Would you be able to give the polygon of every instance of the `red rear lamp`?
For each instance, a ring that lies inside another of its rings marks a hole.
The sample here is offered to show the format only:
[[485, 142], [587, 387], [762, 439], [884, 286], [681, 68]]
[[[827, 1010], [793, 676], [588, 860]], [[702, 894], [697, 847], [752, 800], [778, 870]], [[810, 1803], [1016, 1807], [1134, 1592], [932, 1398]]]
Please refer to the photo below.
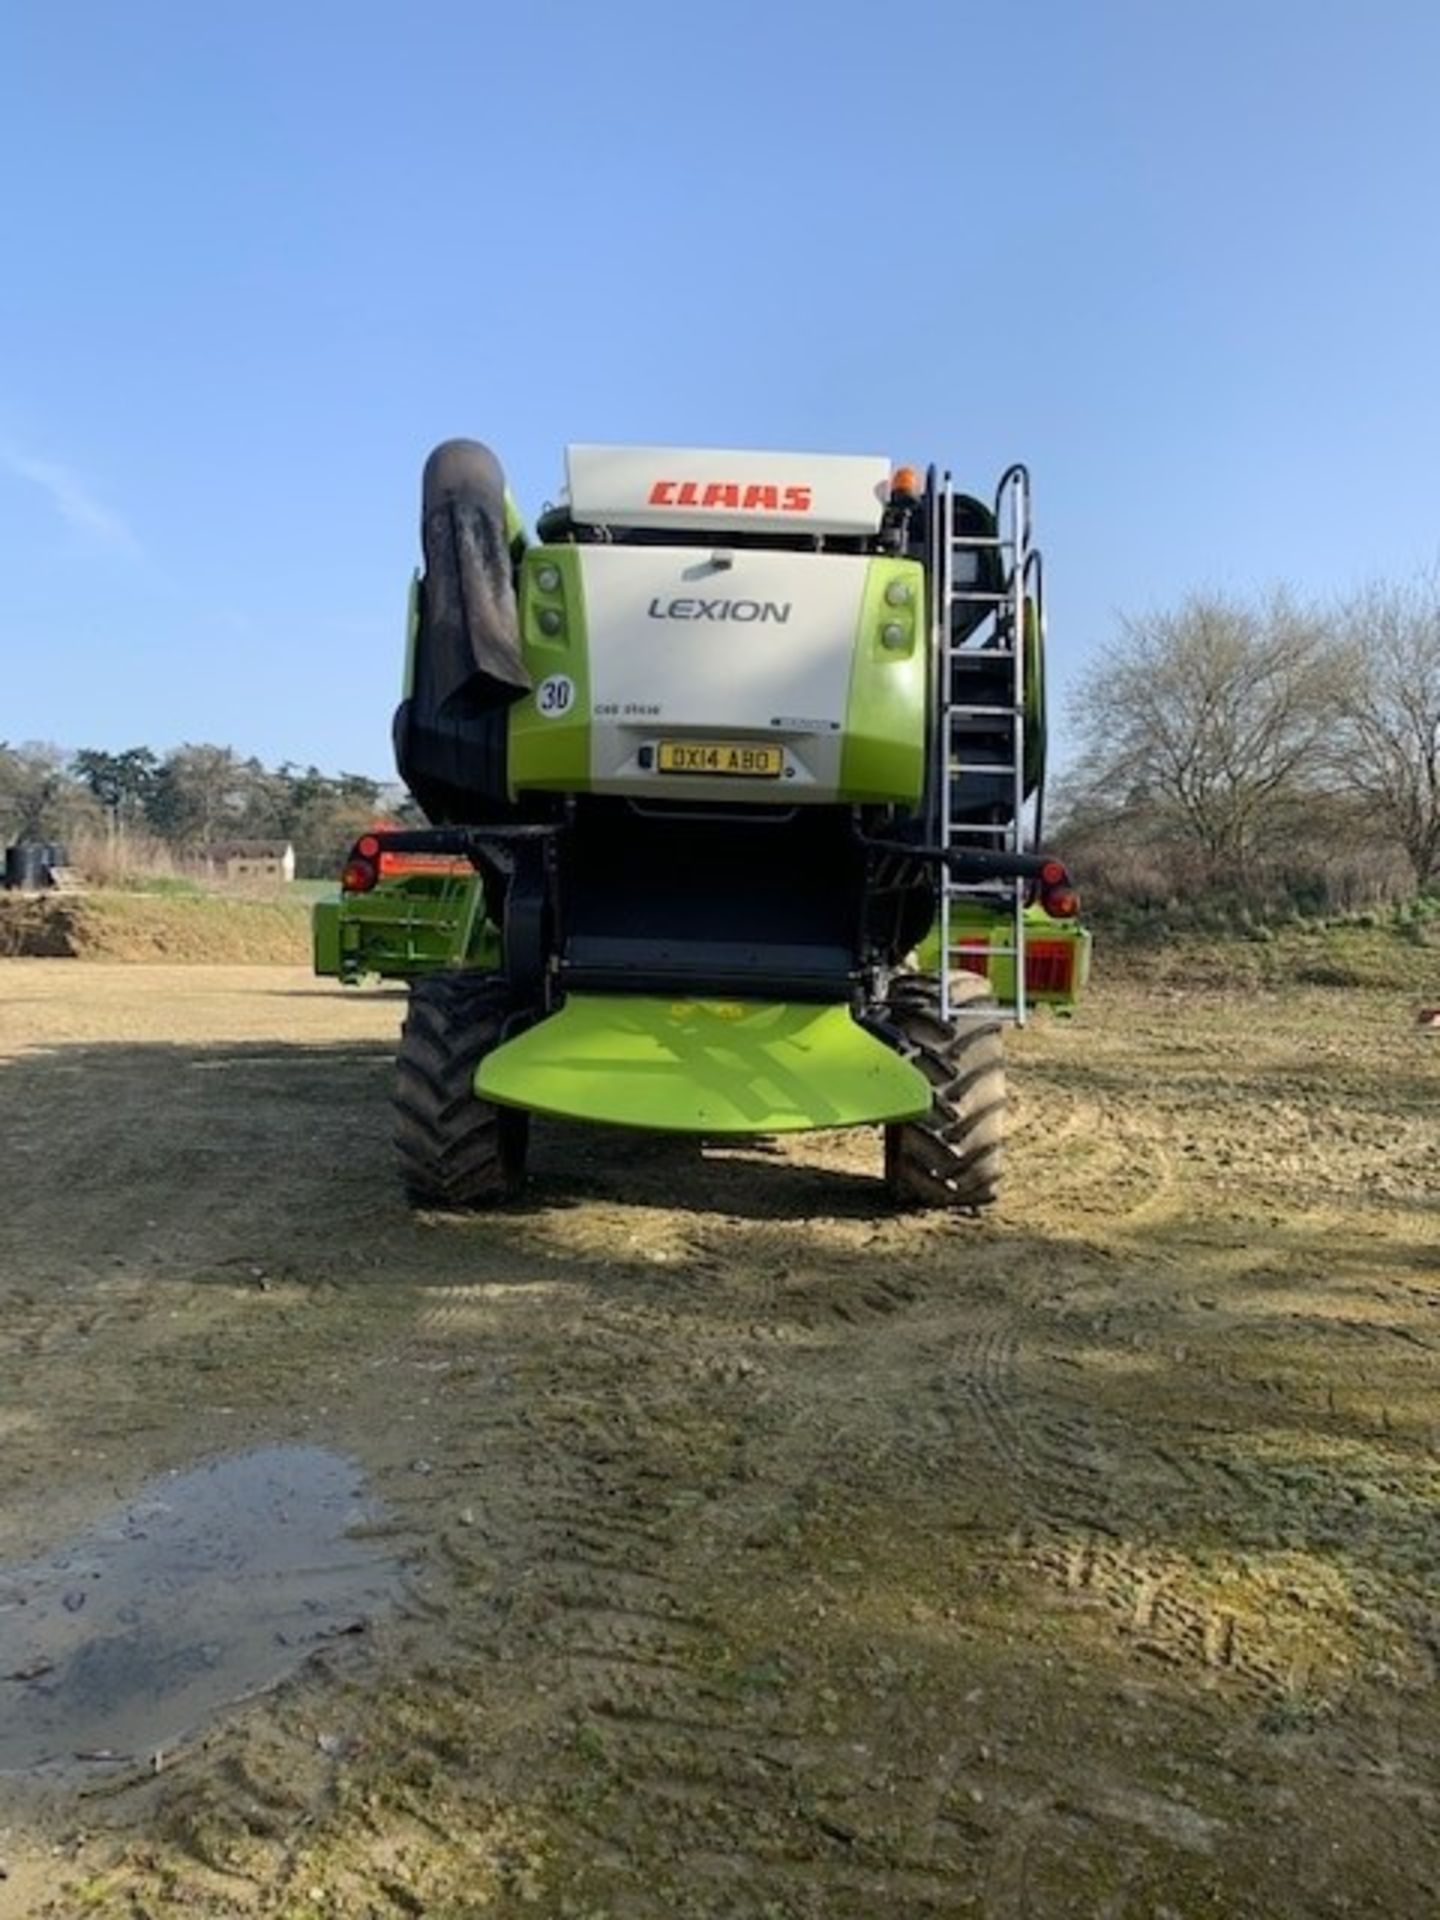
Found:
[[378, 876], [377, 869], [371, 860], [352, 856], [342, 871], [341, 880], [342, 890], [348, 893], [361, 893], [370, 891], [376, 886]]
[[1076, 961], [1076, 944], [1069, 940], [1057, 941], [1033, 940], [1026, 947], [1026, 987], [1028, 992], [1038, 994], [1048, 993], [1066, 995], [1073, 991]]
[[1057, 860], [1052, 859], [1046, 861], [1041, 868], [1039, 877], [1042, 886], [1046, 888], [1058, 887], [1068, 883], [1069, 877], [1067, 870], [1063, 863]]
[[1079, 895], [1071, 886], [1045, 888], [1042, 895], [1042, 901], [1045, 911], [1053, 918], [1065, 919], [1075, 917], [1079, 910]]
[[374, 860], [380, 850], [380, 843], [377, 837], [371, 833], [361, 837], [356, 844], [355, 853], [369, 860]]

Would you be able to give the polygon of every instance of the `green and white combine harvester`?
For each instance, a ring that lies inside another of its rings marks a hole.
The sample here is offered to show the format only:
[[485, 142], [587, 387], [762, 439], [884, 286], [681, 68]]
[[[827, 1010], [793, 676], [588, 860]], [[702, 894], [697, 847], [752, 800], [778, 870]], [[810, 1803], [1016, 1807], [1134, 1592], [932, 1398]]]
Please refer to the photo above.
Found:
[[589, 446], [570, 447], [566, 491], [527, 540], [494, 456], [473, 441], [441, 446], [426, 465], [422, 525], [425, 564], [412, 589], [404, 698], [395, 718], [396, 762], [429, 828], [378, 828], [355, 843], [338, 899], [315, 912], [316, 971], [351, 983], [375, 975], [411, 983], [398, 1065], [396, 1141], [405, 1188], [421, 1207], [472, 1208], [506, 1200], [522, 1185], [531, 1114], [720, 1138], [850, 1126], [884, 1127], [884, 1180], [900, 1204], [977, 1208], [997, 1195], [1005, 1104], [1002, 1029], [1038, 1001], [1070, 1006], [1085, 984], [1089, 947], [1065, 865], [1039, 848], [1045, 749], [1042, 564], [1032, 541], [1028, 472], [1012, 466], [990, 504], [881, 458]]

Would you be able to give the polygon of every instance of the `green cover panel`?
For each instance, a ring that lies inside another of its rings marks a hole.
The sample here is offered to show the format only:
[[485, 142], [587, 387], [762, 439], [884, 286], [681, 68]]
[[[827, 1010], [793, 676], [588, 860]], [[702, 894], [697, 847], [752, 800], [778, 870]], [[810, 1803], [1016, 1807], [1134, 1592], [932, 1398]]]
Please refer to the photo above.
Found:
[[560, 1011], [501, 1046], [478, 1069], [475, 1090], [487, 1099], [556, 1116], [662, 1131], [743, 1135], [856, 1125], [916, 1117], [929, 1109], [930, 1091], [923, 1074], [854, 1022], [847, 1007], [767, 1002], [682, 1001], [631, 995], [571, 995]]
[[[572, 546], [528, 548], [522, 564], [519, 591], [522, 652], [535, 688], [510, 709], [508, 761], [511, 798], [524, 788], [578, 792], [590, 789], [590, 688], [580, 553]], [[540, 581], [553, 573], [559, 580], [548, 590]], [[558, 622], [558, 631], [547, 632], [544, 625]]]
[[[860, 802], [919, 802], [923, 788], [927, 699], [927, 637], [924, 569], [917, 561], [876, 559], [869, 568], [849, 688], [840, 769], [840, 786], [843, 799]], [[894, 584], [909, 596], [896, 606], [886, 600], [886, 590]], [[900, 644], [886, 644], [886, 628], [902, 629]]]
[[430, 972], [459, 967], [490, 969], [500, 966], [499, 934], [486, 915], [484, 893], [478, 877], [416, 874], [384, 880], [369, 893], [342, 893], [338, 901], [320, 901], [311, 909], [315, 973], [336, 976], [349, 985], [367, 977], [414, 979]]
[[340, 943], [340, 904], [338, 900], [317, 901], [313, 906], [311, 915], [313, 970], [317, 976], [338, 976], [341, 972]]

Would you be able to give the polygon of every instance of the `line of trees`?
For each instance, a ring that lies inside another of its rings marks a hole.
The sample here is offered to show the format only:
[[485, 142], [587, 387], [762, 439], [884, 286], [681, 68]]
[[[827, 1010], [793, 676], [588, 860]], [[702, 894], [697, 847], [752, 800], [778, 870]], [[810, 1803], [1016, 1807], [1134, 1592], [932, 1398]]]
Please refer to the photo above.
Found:
[[0, 840], [41, 839], [88, 846], [96, 859], [108, 851], [111, 865], [142, 864], [157, 853], [179, 864], [202, 860], [216, 844], [241, 839], [291, 842], [300, 874], [333, 876], [354, 838], [378, 817], [400, 818], [407, 804], [400, 790], [364, 775], [342, 772], [333, 776], [289, 762], [272, 769], [229, 748], [208, 744], [186, 744], [162, 755], [142, 746], [118, 752], [89, 748], [68, 754], [51, 745], [0, 743]]
[[1281, 590], [1255, 600], [1196, 593], [1171, 610], [1127, 619], [1079, 683], [1073, 711], [1081, 752], [1062, 784], [1060, 817], [1051, 836], [1101, 902], [1152, 907], [1199, 897], [1314, 912], [1348, 910], [1440, 890], [1440, 572], [1407, 583], [1376, 585], [1329, 609], [1306, 606]]

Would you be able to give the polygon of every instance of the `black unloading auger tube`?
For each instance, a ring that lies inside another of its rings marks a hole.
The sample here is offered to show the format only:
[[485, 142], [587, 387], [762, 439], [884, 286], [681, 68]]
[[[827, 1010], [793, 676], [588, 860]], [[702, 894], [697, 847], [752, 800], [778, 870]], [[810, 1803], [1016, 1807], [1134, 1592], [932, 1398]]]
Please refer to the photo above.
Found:
[[1053, 855], [1003, 850], [944, 848], [900, 839], [860, 835], [860, 843], [866, 850], [899, 855], [923, 863], [946, 866], [953, 879], [964, 882], [1017, 877], [1041, 880], [1049, 868], [1063, 865]]
[[400, 776], [428, 817], [437, 822], [483, 823], [509, 815], [506, 773], [507, 711], [532, 685], [521, 651], [512, 555], [509, 547], [504, 474], [494, 453], [477, 441], [451, 440], [436, 448], [425, 464], [422, 486], [421, 538], [424, 557], [412, 684], [394, 719], [394, 746]]

